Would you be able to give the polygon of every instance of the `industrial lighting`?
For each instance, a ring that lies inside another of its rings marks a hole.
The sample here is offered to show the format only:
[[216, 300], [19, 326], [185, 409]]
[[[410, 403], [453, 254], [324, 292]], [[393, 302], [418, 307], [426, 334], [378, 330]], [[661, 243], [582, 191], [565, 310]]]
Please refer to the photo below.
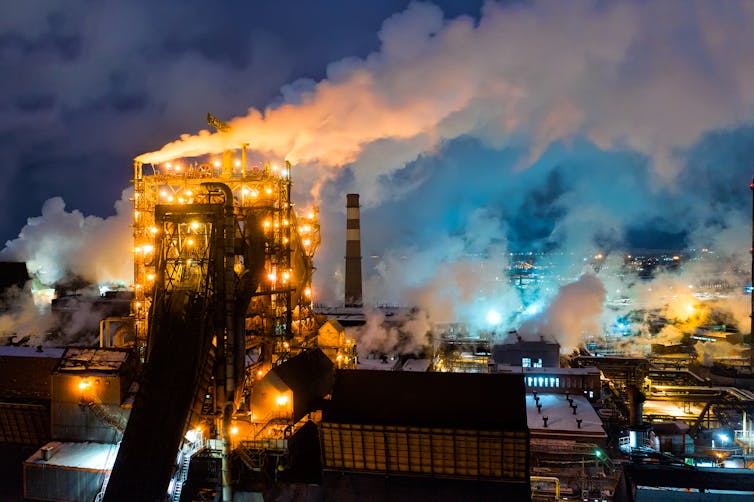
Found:
[[494, 326], [498, 325], [501, 321], [501, 316], [496, 310], [492, 309], [488, 311], [486, 316], [486, 320], [488, 324]]
[[186, 190], [185, 193], [185, 195], [189, 197], [193, 195], [193, 192], [190, 190]]
[[306, 239], [303, 241], [303, 245], [307, 247], [310, 246], [311, 242], [309, 239]]
[[272, 189], [270, 187], [266, 187], [265, 190], [266, 194], [270, 195], [272, 193]]
[[90, 381], [86, 379], [82, 379], [78, 384], [78, 388], [83, 391], [91, 386], [91, 382]]
[[221, 162], [219, 160], [215, 160], [213, 163], [214, 167], [218, 167], [217, 168], [221, 167]]
[[153, 281], [155, 279], [155, 275], [151, 273], [147, 275], [147, 280], [149, 281]]
[[190, 224], [191, 228], [195, 230], [199, 227], [199, 223], [196, 221], [192, 221]]
[[236, 160], [235, 159], [234, 164], [236, 167], [240, 167], [241, 166], [241, 162], [240, 160]]
[[191, 238], [190, 238], [186, 240], [186, 245], [189, 246], [193, 246], [194, 244], [194, 240]]
[[307, 298], [311, 297], [312, 291], [310, 287], [308, 287], [304, 289], [304, 294]]
[[233, 436], [234, 435], [238, 434], [239, 430], [237, 426], [233, 426], [230, 428], [230, 432]]
[[276, 402], [279, 406], [283, 406], [286, 405], [288, 401], [288, 397], [287, 394], [281, 394], [276, 397]]

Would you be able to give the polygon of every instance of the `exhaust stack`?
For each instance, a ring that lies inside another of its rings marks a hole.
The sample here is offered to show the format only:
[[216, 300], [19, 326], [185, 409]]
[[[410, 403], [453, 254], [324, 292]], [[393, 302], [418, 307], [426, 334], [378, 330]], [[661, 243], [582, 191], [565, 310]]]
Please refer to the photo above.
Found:
[[[750, 370], [754, 375], [754, 288], [750, 292], [751, 307], [750, 318], [751, 322], [750, 325]], [[753, 177], [750, 187], [753, 196], [752, 213], [752, 243], [750, 251], [752, 262], [751, 277], [752, 283], [752, 287], [754, 287], [754, 179]]]
[[346, 214], [347, 213], [345, 271], [345, 307], [363, 307], [362, 292], [361, 248], [360, 243], [360, 223], [359, 194], [347, 194]]

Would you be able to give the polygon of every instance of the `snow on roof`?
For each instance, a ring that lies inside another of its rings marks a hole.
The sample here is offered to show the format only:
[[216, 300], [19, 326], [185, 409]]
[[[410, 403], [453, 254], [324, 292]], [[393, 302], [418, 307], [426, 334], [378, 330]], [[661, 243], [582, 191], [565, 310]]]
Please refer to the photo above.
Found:
[[396, 370], [400, 360], [394, 356], [387, 356], [383, 359], [378, 357], [374, 358], [363, 358], [359, 357], [357, 363], [357, 369], [370, 370], [380, 370], [391, 371]]
[[48, 348], [42, 347], [41, 352], [35, 347], [30, 347], [22, 346], [24, 347], [10, 346], [0, 346], [0, 357], [35, 357], [56, 358], [60, 358], [66, 349], [58, 348]]
[[[570, 396], [577, 408], [575, 416], [565, 394], [547, 394], [538, 392], [539, 401], [542, 405], [541, 414], [537, 409], [533, 394], [527, 393], [526, 397], [527, 421], [529, 428], [541, 432], [553, 432], [564, 431], [591, 434], [597, 433], [605, 435], [601, 420], [587, 399], [579, 395]], [[548, 424], [546, 429], [544, 426], [543, 417], [548, 416]], [[580, 430], [576, 419], [582, 419]]]
[[[27, 459], [24, 463], [45, 466], [49, 466], [73, 468], [92, 470], [111, 470], [118, 452], [118, 445], [89, 442], [59, 442], [53, 441], [38, 450]], [[48, 460], [43, 460], [43, 449], [51, 448], [52, 454]]]
[[58, 372], [75, 372], [88, 371], [117, 372], [129, 356], [129, 352], [121, 350], [97, 348], [80, 348], [76, 347], [67, 349], [57, 369]]
[[431, 361], [430, 359], [408, 359], [401, 369], [404, 371], [413, 371], [424, 372], [428, 371]]

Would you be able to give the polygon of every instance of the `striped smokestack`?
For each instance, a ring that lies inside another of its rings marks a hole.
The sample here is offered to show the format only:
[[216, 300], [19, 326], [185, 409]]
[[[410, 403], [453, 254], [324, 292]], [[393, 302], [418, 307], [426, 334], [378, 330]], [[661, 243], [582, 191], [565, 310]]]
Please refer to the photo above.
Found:
[[347, 194], [346, 210], [347, 214], [346, 245], [346, 254], [345, 259], [346, 263], [345, 274], [345, 307], [363, 307], [362, 293], [361, 255], [360, 236], [360, 225], [359, 194]]

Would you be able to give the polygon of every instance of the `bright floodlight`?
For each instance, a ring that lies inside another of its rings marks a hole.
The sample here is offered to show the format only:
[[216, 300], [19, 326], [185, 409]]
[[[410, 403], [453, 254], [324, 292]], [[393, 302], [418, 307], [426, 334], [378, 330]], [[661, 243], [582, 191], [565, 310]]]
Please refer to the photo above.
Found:
[[486, 320], [488, 324], [494, 326], [500, 324], [501, 320], [501, 316], [500, 315], [496, 310], [492, 309], [490, 310], [489, 310], [486, 316]]

